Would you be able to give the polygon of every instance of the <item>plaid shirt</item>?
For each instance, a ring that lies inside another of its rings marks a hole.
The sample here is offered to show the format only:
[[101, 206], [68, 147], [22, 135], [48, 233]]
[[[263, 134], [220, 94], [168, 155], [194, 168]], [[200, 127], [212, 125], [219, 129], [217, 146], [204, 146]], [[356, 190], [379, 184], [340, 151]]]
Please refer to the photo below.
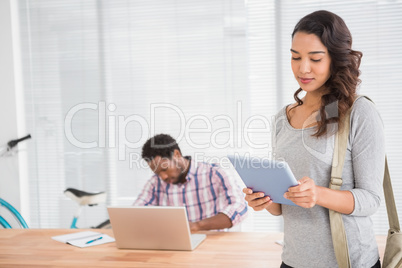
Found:
[[231, 219], [233, 226], [242, 221], [245, 217], [247, 213], [247, 206], [240, 188], [233, 179], [229, 178], [225, 172], [218, 166], [214, 164], [202, 163], [197, 163], [191, 159], [189, 171], [186, 177], [186, 182], [182, 184], [170, 184], [166, 183], [155, 174], [148, 180], [139, 196], [133, 205], [138, 206], [185, 206], [188, 218], [190, 222], [199, 221], [203, 219], [209, 218], [219, 213], [223, 213]]

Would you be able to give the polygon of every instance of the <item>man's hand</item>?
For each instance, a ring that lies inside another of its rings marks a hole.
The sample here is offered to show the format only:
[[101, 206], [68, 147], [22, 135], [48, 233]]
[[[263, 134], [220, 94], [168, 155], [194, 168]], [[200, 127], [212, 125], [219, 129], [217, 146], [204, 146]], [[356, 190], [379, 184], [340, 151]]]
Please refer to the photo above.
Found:
[[200, 231], [200, 229], [199, 222], [189, 222], [190, 230], [192, 232], [196, 232]]
[[209, 218], [204, 219], [200, 221], [194, 222], [189, 222], [190, 230], [192, 232], [203, 231], [212, 230], [223, 229], [232, 227], [232, 223], [229, 217], [226, 215], [222, 213], [218, 213], [218, 214]]

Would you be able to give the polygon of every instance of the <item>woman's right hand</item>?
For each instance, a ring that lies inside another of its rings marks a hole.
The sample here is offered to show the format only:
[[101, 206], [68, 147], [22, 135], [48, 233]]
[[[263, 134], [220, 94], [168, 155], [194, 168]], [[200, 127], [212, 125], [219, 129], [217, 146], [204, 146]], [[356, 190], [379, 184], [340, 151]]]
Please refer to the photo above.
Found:
[[282, 210], [281, 205], [272, 201], [269, 196], [264, 196], [266, 195], [262, 192], [253, 192], [252, 189], [248, 188], [244, 188], [243, 191], [246, 194], [245, 199], [250, 207], [251, 207], [256, 211], [260, 211], [265, 209], [273, 215], [280, 215], [282, 214]]
[[248, 188], [244, 188], [243, 191], [246, 194], [245, 199], [250, 207], [251, 207], [256, 211], [260, 211], [268, 208], [273, 202], [270, 198], [269, 196], [264, 196], [266, 195], [262, 192], [253, 192], [252, 189]]

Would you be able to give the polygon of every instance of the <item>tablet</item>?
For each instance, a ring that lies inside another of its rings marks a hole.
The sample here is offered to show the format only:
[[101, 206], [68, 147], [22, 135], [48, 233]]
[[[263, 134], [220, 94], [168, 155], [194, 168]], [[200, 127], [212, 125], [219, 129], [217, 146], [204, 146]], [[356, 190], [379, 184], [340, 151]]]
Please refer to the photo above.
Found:
[[236, 156], [229, 155], [228, 157], [235, 169], [246, 186], [256, 192], [264, 192], [266, 196], [270, 196], [273, 202], [283, 204], [297, 206], [293, 202], [283, 197], [284, 193], [287, 192], [289, 187], [298, 185], [298, 183], [289, 167], [287, 163], [283, 161], [277, 161], [247, 156], [234, 155]]

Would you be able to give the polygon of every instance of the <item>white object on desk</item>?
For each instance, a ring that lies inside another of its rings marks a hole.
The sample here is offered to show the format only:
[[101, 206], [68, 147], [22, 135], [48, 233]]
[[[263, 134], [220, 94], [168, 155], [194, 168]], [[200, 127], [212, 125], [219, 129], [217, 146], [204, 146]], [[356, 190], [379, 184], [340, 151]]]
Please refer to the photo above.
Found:
[[98, 232], [88, 231], [85, 231], [81, 232], [51, 237], [53, 239], [60, 242], [70, 244], [81, 248], [103, 244], [113, 242], [115, 241], [115, 239], [105, 234], [100, 233]]

